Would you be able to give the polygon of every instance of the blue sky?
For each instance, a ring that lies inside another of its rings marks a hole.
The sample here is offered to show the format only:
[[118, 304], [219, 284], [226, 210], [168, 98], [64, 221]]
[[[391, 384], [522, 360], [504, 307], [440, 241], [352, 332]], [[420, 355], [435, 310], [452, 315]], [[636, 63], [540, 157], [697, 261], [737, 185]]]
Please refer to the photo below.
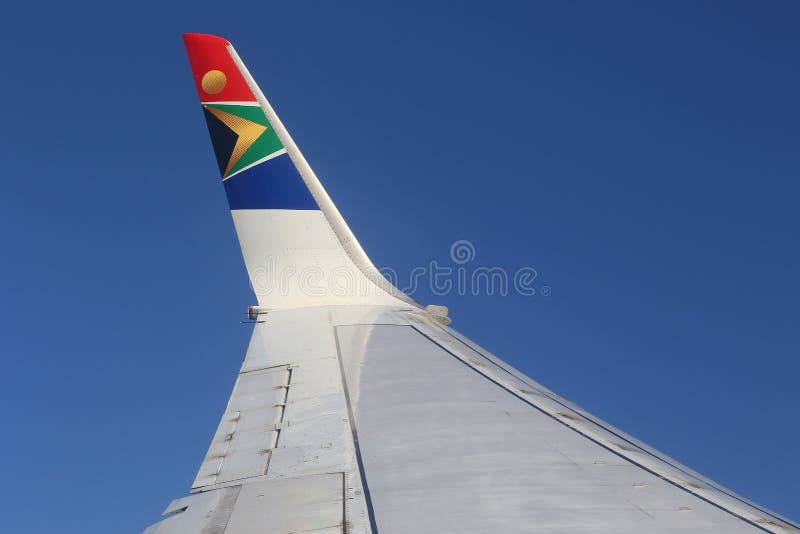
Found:
[[139, 532], [174, 498], [186, 493], [225, 405], [250, 332], [240, 321], [251, 294], [181, 41], [183, 31], [216, 33], [231, 39], [375, 263], [405, 273], [432, 260], [447, 262], [451, 242], [467, 238], [478, 250], [474, 265], [535, 268], [552, 293], [549, 297], [432, 295], [423, 287], [415, 295], [420, 301], [448, 305], [456, 328], [564, 396], [724, 485], [790, 518], [800, 519], [798, 444], [800, 255], [798, 250], [800, 39], [796, 30], [800, 8], [793, 2], [548, 2], [381, 5], [310, 2], [26, 4], [4, 8], [2, 25], [4, 126], [0, 146], [7, 192], [0, 198], [0, 240], [3, 246], [0, 318], [0, 395], [6, 414], [0, 452], [5, 459], [4, 526], [16, 532]]

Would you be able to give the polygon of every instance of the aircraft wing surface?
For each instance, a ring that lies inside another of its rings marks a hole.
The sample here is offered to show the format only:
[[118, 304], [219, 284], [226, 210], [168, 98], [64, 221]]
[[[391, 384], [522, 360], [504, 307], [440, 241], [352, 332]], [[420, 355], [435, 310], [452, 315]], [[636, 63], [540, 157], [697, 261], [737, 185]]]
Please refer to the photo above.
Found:
[[210, 35], [186, 34], [186, 46], [248, 272], [259, 303], [249, 309], [255, 328], [229, 401], [189, 493], [168, 505], [163, 519], [146, 530], [146, 534], [443, 533], [551, 533], [800, 532], [798, 526], [759, 507], [650, 448], [568, 402], [451, 329], [444, 309], [422, 306], [386, 282], [376, 270], [228, 41]]

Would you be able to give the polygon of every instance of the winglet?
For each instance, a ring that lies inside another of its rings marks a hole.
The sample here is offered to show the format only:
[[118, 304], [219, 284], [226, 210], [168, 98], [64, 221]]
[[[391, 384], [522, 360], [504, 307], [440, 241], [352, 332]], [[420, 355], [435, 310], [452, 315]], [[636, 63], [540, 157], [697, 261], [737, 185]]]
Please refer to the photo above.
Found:
[[387, 281], [373, 265], [229, 41], [214, 35], [187, 33], [184, 38], [196, 88], [201, 102], [251, 282], [261, 307], [276, 308], [337, 304], [372, 304], [422, 307]]

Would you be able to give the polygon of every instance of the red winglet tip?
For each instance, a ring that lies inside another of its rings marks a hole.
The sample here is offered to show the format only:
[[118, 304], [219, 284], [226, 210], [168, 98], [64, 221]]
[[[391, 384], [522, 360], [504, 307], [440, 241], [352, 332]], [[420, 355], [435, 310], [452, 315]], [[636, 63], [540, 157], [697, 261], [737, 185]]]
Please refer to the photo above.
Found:
[[254, 102], [256, 99], [232, 58], [229, 49], [230, 43], [225, 39], [214, 35], [194, 33], [185, 33], [183, 37], [198, 92], [201, 102], [218, 101], [241, 101]]
[[210, 34], [196, 33], [184, 33], [183, 35], [184, 41], [188, 47], [190, 43], [196, 43], [204, 41], [209, 44], [214, 42], [221, 43], [225, 46], [229, 46], [230, 42], [224, 38], [214, 35]]

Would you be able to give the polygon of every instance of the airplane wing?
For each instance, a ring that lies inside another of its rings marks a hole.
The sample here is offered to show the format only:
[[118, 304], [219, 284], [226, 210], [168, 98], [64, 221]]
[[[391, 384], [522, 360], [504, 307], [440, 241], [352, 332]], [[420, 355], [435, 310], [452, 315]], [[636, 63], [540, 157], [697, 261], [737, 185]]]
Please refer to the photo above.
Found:
[[146, 529], [146, 534], [435, 533], [549, 533], [800, 532], [798, 525], [767, 511], [645, 445], [548, 390], [448, 327], [446, 309], [421, 305], [392, 286], [376, 270], [229, 42], [211, 35], [186, 34], [185, 43], [249, 276], [259, 302], [249, 310], [255, 328], [229, 401], [189, 493], [169, 504], [162, 520]]

